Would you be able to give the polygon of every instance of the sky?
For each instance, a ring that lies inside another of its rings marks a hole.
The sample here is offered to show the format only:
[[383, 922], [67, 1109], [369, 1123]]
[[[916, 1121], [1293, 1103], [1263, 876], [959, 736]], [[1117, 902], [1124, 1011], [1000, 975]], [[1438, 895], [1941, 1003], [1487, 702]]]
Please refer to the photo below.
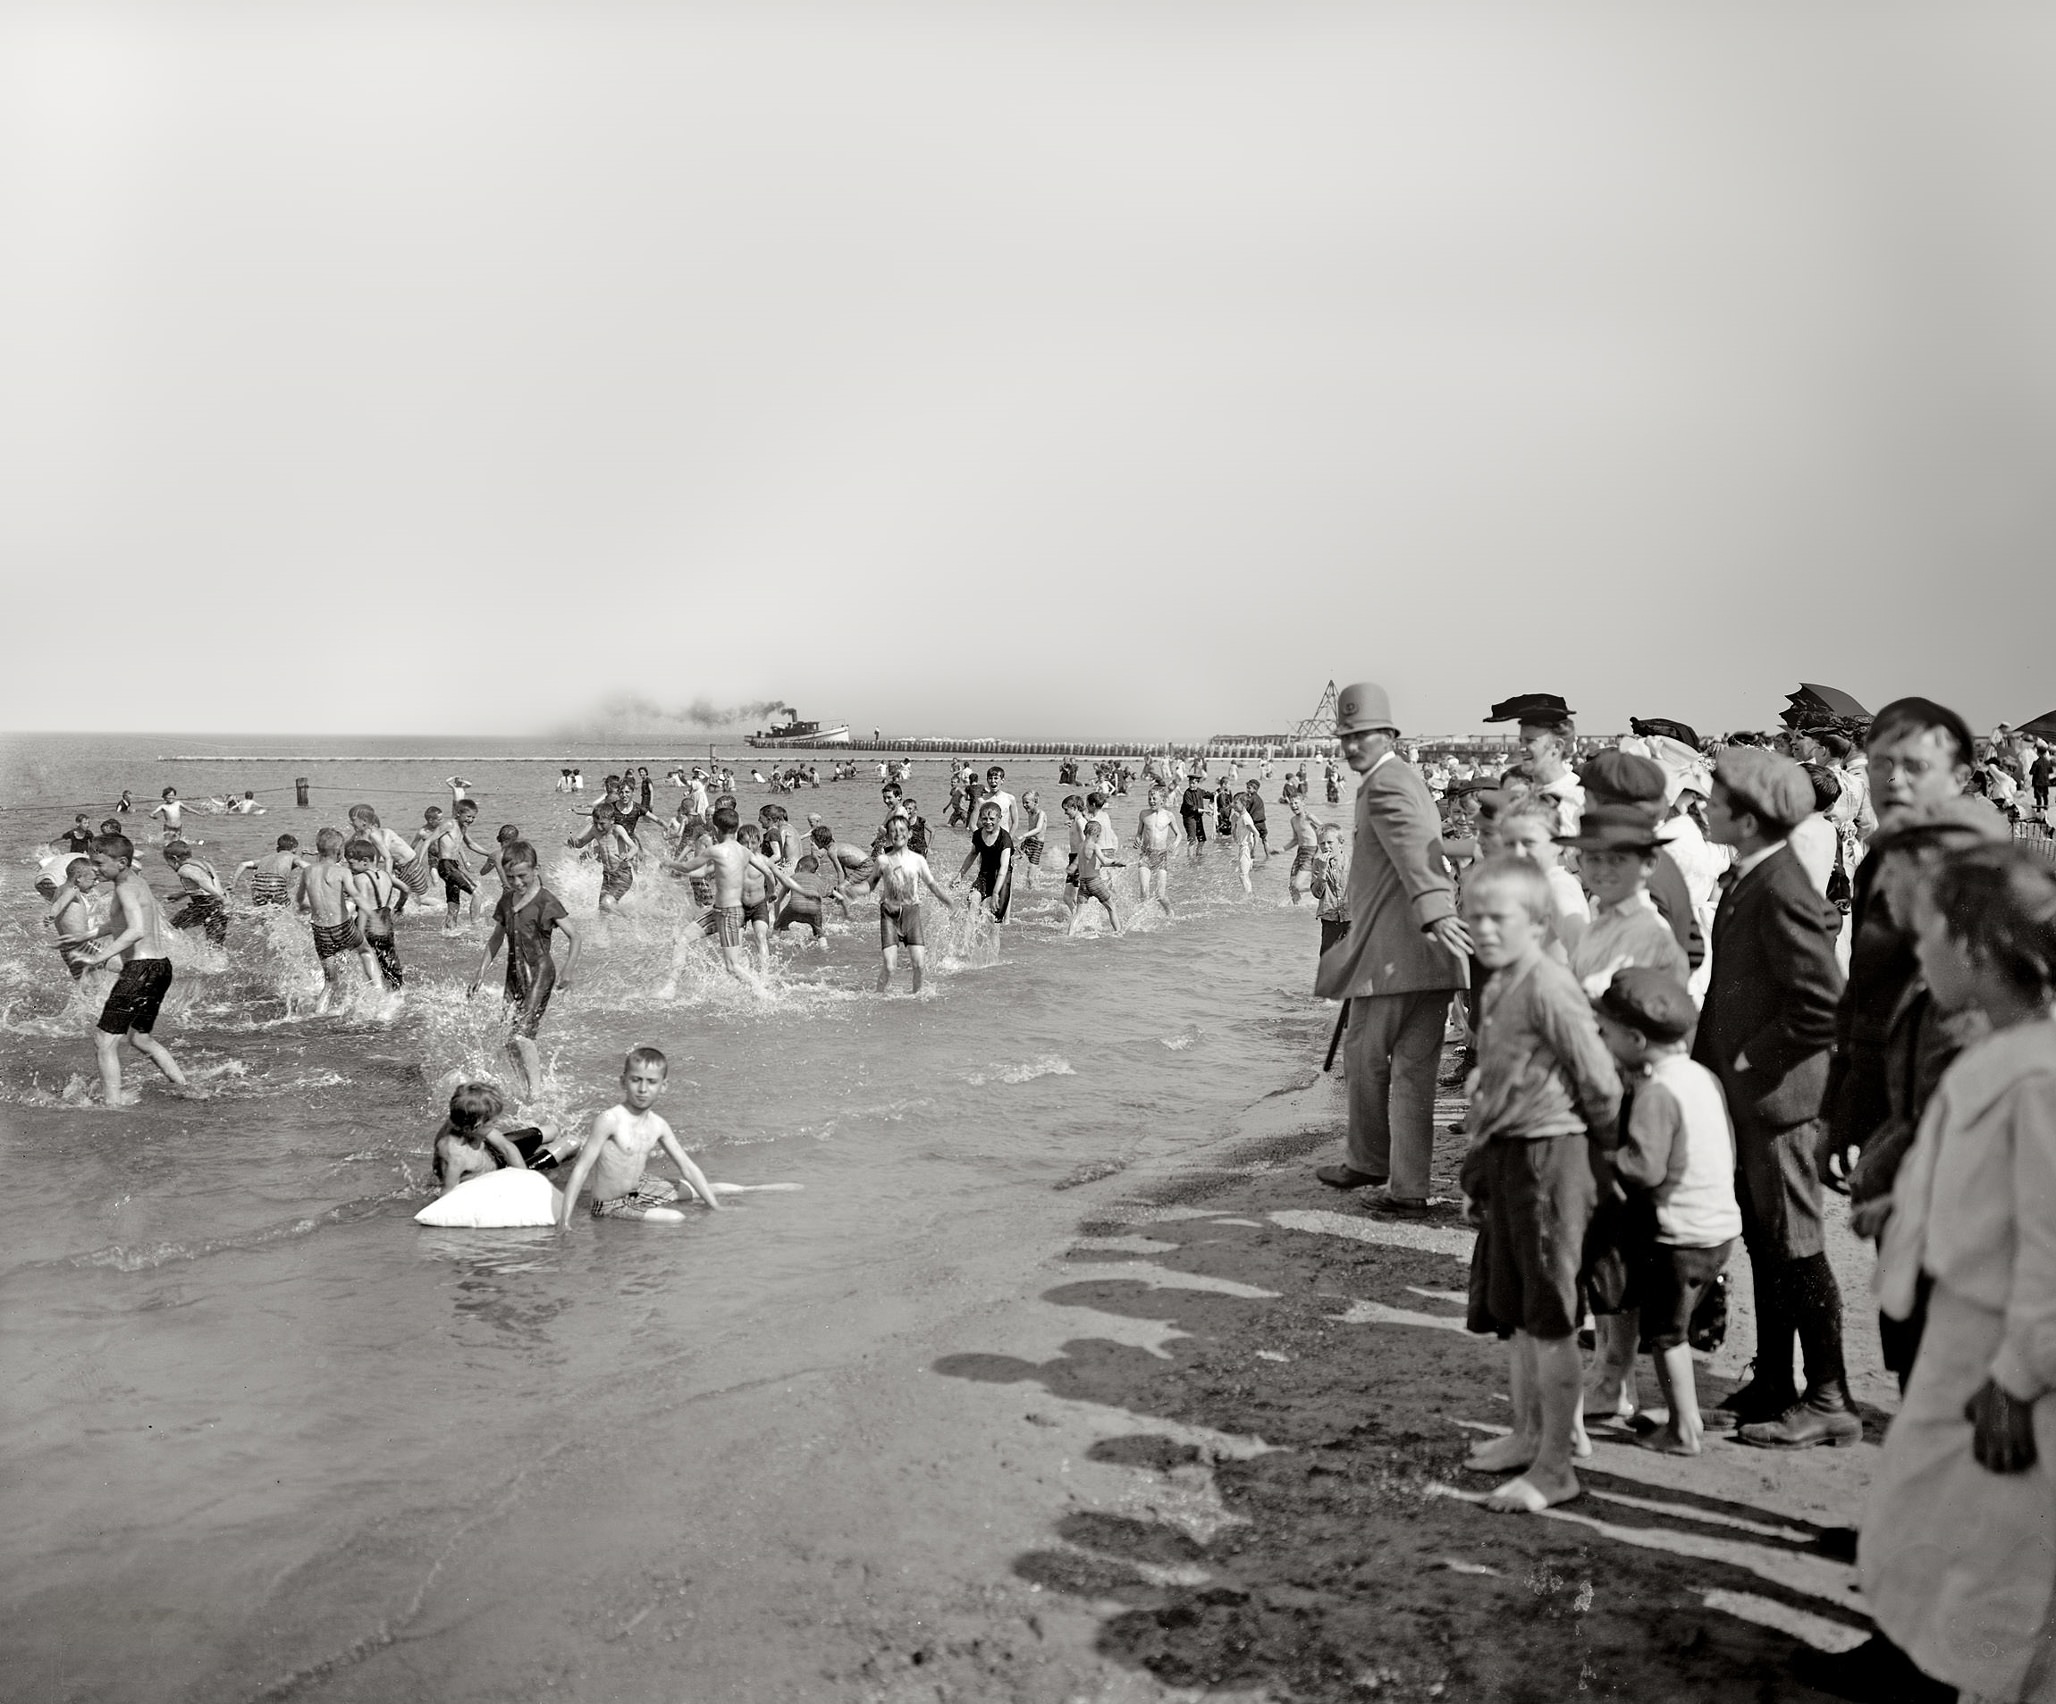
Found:
[[1183, 739], [1290, 728], [1332, 680], [1379, 679], [1409, 732], [1474, 732], [1494, 699], [1553, 690], [1596, 732], [1656, 714], [1712, 729], [1767, 725], [1801, 678], [1841, 686], [1869, 704], [1924, 691], [1988, 726], [2056, 708], [2056, 101], [2056, 13], [2020, 4], [1503, 5], [1087, 0], [697, 4], [23, 4], [0, 17], [0, 565], [18, 628], [0, 672], [0, 728], [522, 734], [607, 725], [609, 702], [736, 707], [777, 699], [866, 733]]

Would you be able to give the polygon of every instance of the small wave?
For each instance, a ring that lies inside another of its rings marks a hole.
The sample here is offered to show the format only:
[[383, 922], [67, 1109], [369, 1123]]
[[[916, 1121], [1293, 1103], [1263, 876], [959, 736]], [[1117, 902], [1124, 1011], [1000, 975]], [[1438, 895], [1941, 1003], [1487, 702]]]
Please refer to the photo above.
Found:
[[1019, 1084], [1046, 1076], [1072, 1076], [1076, 1074], [1069, 1062], [1060, 1055], [1044, 1054], [1027, 1061], [991, 1067], [988, 1071], [970, 1074], [965, 1081], [972, 1086], [985, 1086], [991, 1083]]
[[403, 1188], [383, 1196], [342, 1203], [320, 1214], [283, 1221], [233, 1236], [190, 1243], [172, 1242], [140, 1247], [115, 1244], [72, 1257], [61, 1263], [72, 1268], [107, 1268], [124, 1272], [148, 1271], [177, 1262], [191, 1262], [226, 1253], [245, 1252], [315, 1234], [322, 1229], [379, 1216], [391, 1201], [411, 1198], [415, 1191]]

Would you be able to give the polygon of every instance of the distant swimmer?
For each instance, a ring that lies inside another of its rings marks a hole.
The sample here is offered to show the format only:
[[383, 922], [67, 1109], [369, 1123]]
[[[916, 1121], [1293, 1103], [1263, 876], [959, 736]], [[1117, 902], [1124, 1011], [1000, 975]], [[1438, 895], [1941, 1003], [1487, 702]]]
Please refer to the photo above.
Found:
[[185, 842], [175, 841], [163, 848], [162, 857], [180, 880], [182, 908], [171, 920], [172, 927], [181, 931], [199, 929], [212, 944], [221, 945], [225, 942], [228, 926], [227, 895], [217, 872], [211, 864], [195, 855]]
[[165, 927], [155, 894], [134, 864], [134, 844], [124, 835], [102, 835], [94, 841], [91, 858], [96, 877], [114, 887], [114, 902], [106, 919], [83, 938], [59, 935], [60, 948], [104, 940], [80, 955], [87, 968], [100, 964], [120, 971], [99, 1018], [95, 1043], [105, 1102], [110, 1108], [133, 1104], [134, 1096], [124, 1095], [119, 1045], [125, 1039], [181, 1091], [187, 1088], [186, 1079], [170, 1052], [153, 1037], [154, 1026], [173, 980]]
[[909, 818], [895, 814], [886, 824], [884, 845], [864, 885], [879, 893], [881, 963], [877, 992], [888, 990], [902, 944], [908, 948], [914, 994], [922, 993], [925, 968], [925, 940], [922, 917], [921, 892], [924, 887], [951, 913], [956, 908], [953, 900], [937, 885], [926, 857], [909, 846]]
[[251, 904], [256, 907], [297, 905], [301, 883], [307, 863], [299, 854], [297, 837], [289, 833], [278, 836], [274, 851], [240, 864], [230, 878], [230, 888], [247, 872], [251, 874]]
[[264, 806], [258, 802], [252, 792], [246, 790], [241, 800], [231, 802], [228, 809], [235, 814], [267, 814]]
[[466, 801], [469, 796], [469, 783], [459, 776], [446, 777], [445, 785], [450, 789], [453, 812], [456, 806]]
[[[532, 1101], [541, 1078], [536, 1038], [554, 992], [571, 988], [581, 945], [560, 899], [543, 886], [532, 845], [517, 840], [504, 847], [499, 862], [508, 885], [495, 909], [493, 930], [468, 991], [475, 995], [486, 973], [505, 945], [508, 955], [505, 990], [510, 1032], [506, 1048], [516, 1070], [520, 1101]], [[561, 972], [553, 953], [554, 939], [560, 933], [569, 946]]]
[[578, 1198], [590, 1178], [592, 1189], [591, 1215], [596, 1219], [626, 1219], [650, 1222], [681, 1222], [679, 1185], [648, 1175], [649, 1159], [660, 1147], [678, 1168], [684, 1185], [709, 1209], [721, 1210], [716, 1191], [684, 1150], [668, 1122], [651, 1109], [668, 1082], [668, 1060], [656, 1047], [640, 1046], [626, 1054], [621, 1073], [622, 1102], [598, 1114], [562, 1192], [559, 1227], [568, 1228]]
[[131, 814], [134, 808], [130, 789], [124, 788], [121, 792], [114, 811], [119, 815]]
[[1167, 794], [1164, 785], [1149, 788], [1146, 809], [1138, 816], [1137, 829], [1140, 865], [1139, 872], [1141, 902], [1147, 904], [1154, 897], [1168, 916], [1173, 914], [1168, 895], [1168, 883], [1172, 854], [1182, 845], [1184, 837], [1178, 821], [1167, 808]]
[[309, 915], [316, 957], [323, 975], [323, 987], [314, 1014], [326, 1013], [333, 999], [346, 998], [350, 986], [345, 980], [345, 964], [353, 956], [370, 986], [381, 986], [381, 972], [354, 913], [350, 872], [344, 861], [346, 838], [337, 828], [323, 827], [316, 836], [317, 860], [303, 871], [300, 900]]
[[95, 832], [90, 826], [87, 813], [81, 812], [76, 814], [73, 826], [52, 839], [50, 843], [77, 857], [88, 857]]
[[1014, 841], [1002, 824], [1003, 810], [994, 797], [987, 797], [979, 806], [977, 825], [971, 837], [970, 848], [959, 872], [960, 879], [977, 869], [971, 890], [998, 923], [1005, 923], [1011, 901], [1014, 853]]
[[182, 838], [182, 819], [184, 807], [178, 797], [176, 787], [168, 786], [162, 790], [160, 805], [151, 809], [150, 817], [161, 819], [162, 825], [160, 840], [164, 845]]

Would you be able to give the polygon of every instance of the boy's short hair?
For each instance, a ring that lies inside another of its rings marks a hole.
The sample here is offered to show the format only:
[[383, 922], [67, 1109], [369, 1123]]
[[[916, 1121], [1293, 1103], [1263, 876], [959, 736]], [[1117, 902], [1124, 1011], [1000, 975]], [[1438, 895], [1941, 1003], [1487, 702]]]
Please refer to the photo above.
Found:
[[1561, 821], [1555, 802], [1544, 795], [1528, 794], [1500, 807], [1492, 819], [1496, 827], [1502, 828], [1514, 822], [1525, 820], [1539, 821], [1547, 826], [1553, 839]]
[[977, 809], [980, 817], [990, 814], [997, 820], [1001, 814], [1001, 808], [996, 804], [989, 801], [982, 801]]
[[442, 806], [432, 805], [424, 809], [424, 820], [431, 820], [444, 814]]
[[95, 873], [94, 868], [89, 858], [81, 856], [68, 860], [65, 871], [67, 881], [76, 881], [82, 873], [90, 875]]
[[652, 1065], [662, 1068], [668, 1077], [668, 1061], [664, 1053], [653, 1046], [641, 1045], [629, 1051], [624, 1058], [623, 1069], [624, 1073], [638, 1065]]
[[1912, 696], [1892, 701], [1881, 709], [1871, 723], [1865, 738], [1866, 750], [1908, 734], [1934, 730], [1943, 732], [1954, 747], [1955, 762], [1972, 762], [1976, 743], [1966, 720], [1952, 709], [1924, 697]]
[[997, 765], [993, 765], [988, 767], [987, 774], [988, 778], [995, 776], [1004, 777], [1005, 773], [1003, 766]]
[[509, 823], [501, 825], [496, 834], [496, 841], [503, 846], [519, 840], [521, 832], [516, 824]]
[[1473, 894], [1495, 885], [1511, 889], [1520, 900], [1532, 919], [1538, 923], [1548, 922], [1553, 906], [1547, 878], [1542, 868], [1529, 859], [1515, 854], [1496, 854], [1485, 859], [1469, 872], [1464, 885], [1467, 894]]
[[374, 807], [367, 803], [359, 803], [349, 806], [345, 816], [354, 823], [361, 818], [365, 821], [375, 823], [379, 820]]
[[163, 855], [167, 860], [178, 859], [190, 859], [192, 855], [192, 847], [182, 840], [174, 840], [163, 847]]
[[352, 837], [343, 848], [345, 860], [375, 863], [377, 859], [377, 847], [373, 842], [362, 837]]
[[1076, 810], [1082, 813], [1085, 807], [1085, 802], [1083, 798], [1076, 794], [1065, 795], [1061, 802], [1060, 809], [1065, 812]]
[[478, 813], [479, 807], [476, 801], [467, 797], [456, 802], [454, 809], [456, 814], [461, 815], [468, 813], [474, 816]]
[[1087, 802], [1094, 811], [1104, 808], [1107, 802], [1107, 795], [1099, 791], [1093, 791], [1087, 795]]
[[341, 852], [345, 842], [345, 837], [340, 829], [325, 826], [318, 831], [316, 838], [317, 851], [324, 855]]
[[1088, 819], [1082, 830], [1084, 837], [1089, 840], [1098, 836], [1102, 830], [1102, 825], [1095, 819]]
[[736, 834], [741, 820], [736, 810], [731, 807], [725, 806], [713, 812], [713, 826], [718, 834]]
[[517, 839], [506, 844], [501, 856], [502, 866], [520, 863], [536, 868], [537, 858], [533, 845], [523, 840]]
[[104, 833], [94, 837], [90, 851], [96, 855], [115, 857], [126, 863], [133, 863], [134, 846], [126, 835], [118, 833]]
[[275, 843], [275, 849], [281, 851], [288, 851], [297, 850], [299, 843], [296, 836], [290, 833], [286, 833], [278, 836]]
[[741, 825], [737, 831], [737, 837], [740, 842], [747, 845], [761, 845], [764, 838], [764, 832], [761, 826], [754, 822]]
[[176, 792], [175, 786], [168, 785], [161, 790], [160, 798], [168, 798]]
[[477, 1082], [459, 1084], [451, 1096], [448, 1111], [448, 1120], [454, 1132], [465, 1133], [481, 1128], [503, 1113], [505, 1102], [499, 1091], [490, 1084]]
[[824, 848], [832, 847], [834, 840], [833, 830], [828, 825], [822, 824], [814, 827], [810, 832], [810, 838], [818, 845]]
[[114, 834], [122, 832], [122, 827], [119, 817], [110, 817], [102, 820], [99, 826], [99, 832], [103, 834]]

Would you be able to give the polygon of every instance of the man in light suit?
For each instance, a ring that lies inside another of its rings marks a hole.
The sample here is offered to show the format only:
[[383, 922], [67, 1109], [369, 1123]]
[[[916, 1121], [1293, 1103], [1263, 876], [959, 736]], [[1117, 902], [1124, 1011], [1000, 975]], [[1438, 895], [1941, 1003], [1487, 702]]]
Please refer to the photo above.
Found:
[[[1814, 811], [1812, 784], [1799, 764], [1760, 747], [1729, 747], [1716, 762], [1708, 811], [1709, 837], [1739, 853], [1735, 877], [1718, 910], [1712, 931], [1712, 972], [1692, 1057], [1719, 1077], [1735, 1130], [1738, 1196], [1756, 1296], [1758, 1347], [1752, 1381], [1725, 1400], [1707, 1423], [1738, 1425], [1741, 1441], [1772, 1449], [1851, 1444], [1862, 1437], [1845, 1378], [1840, 1292], [1824, 1251], [1821, 1186], [1814, 1159], [1843, 982], [1833, 950], [1840, 913], [1820, 895], [1787, 841], [1791, 829]], [[1794, 1334], [1803, 1351], [1807, 1383], [1803, 1398], [1792, 1383]]]
[[1360, 776], [1347, 893], [1349, 929], [1320, 959], [1316, 992], [1351, 1002], [1344, 1041], [1350, 1109], [1345, 1164], [1318, 1167], [1320, 1181], [1341, 1189], [1390, 1185], [1379, 1205], [1398, 1211], [1423, 1211], [1428, 1205], [1437, 1066], [1451, 993], [1468, 985], [1469, 934], [1457, 915], [1455, 888], [1437, 852], [1441, 823], [1422, 776], [1397, 753], [1397, 730], [1384, 689], [1370, 682], [1345, 688], [1338, 697], [1336, 730], [1348, 766]]

